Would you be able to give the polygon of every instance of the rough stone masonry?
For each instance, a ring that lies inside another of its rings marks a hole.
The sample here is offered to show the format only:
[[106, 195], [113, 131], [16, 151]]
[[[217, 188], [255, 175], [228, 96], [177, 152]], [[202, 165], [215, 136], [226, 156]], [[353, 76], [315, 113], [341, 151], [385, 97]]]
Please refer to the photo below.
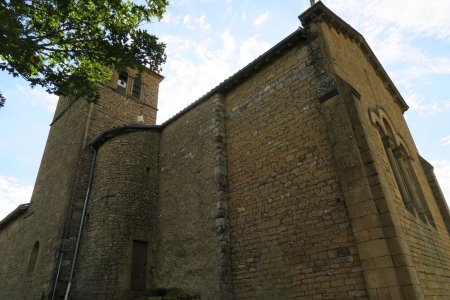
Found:
[[140, 77], [132, 71], [115, 75], [102, 89], [100, 102], [93, 104], [61, 98], [51, 128], [31, 202], [20, 206], [0, 222], [0, 299], [7, 299], [323, 299], [450, 299], [450, 214], [431, 166], [418, 152], [403, 116], [408, 107], [362, 36], [319, 1], [299, 16], [303, 26], [201, 98], [161, 125], [155, 125], [159, 84], [163, 77], [147, 70]]

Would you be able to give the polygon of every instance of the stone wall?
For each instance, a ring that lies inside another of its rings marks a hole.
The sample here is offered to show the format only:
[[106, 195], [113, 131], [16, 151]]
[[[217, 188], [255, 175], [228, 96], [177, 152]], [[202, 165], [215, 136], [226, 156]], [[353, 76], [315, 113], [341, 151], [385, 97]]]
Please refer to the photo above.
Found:
[[[381, 257], [372, 266], [362, 263], [365, 268], [380, 269], [396, 266], [396, 276], [402, 289], [403, 297], [418, 297], [422, 295], [429, 299], [449, 296], [450, 268], [450, 244], [447, 229], [423, 170], [417, 150], [402, 113], [407, 108], [383, 73], [382, 68], [357, 35], [338, 26], [323, 22], [319, 33], [323, 36], [324, 46], [329, 54], [329, 72], [334, 73], [349, 83], [360, 96], [352, 100], [354, 110], [350, 112], [349, 118], [358, 119], [357, 124], [353, 122], [353, 127], [359, 129], [355, 134], [359, 140], [358, 144], [371, 185], [385, 237], [389, 247], [389, 253], [383, 263]], [[390, 125], [396, 146], [403, 148], [411, 163], [410, 174], [417, 198], [422, 198], [423, 203], [416, 206], [413, 212], [407, 209], [397, 183], [380, 134], [379, 126], [383, 127], [383, 119]], [[388, 297], [390, 291], [379, 289], [378, 295], [370, 294], [374, 299]], [[356, 238], [362, 241], [371, 239], [360, 232]], [[422, 206], [426, 219], [421, 217], [417, 206]], [[387, 281], [386, 273], [381, 272], [387, 285], [395, 283]], [[407, 289], [406, 285], [415, 286], [415, 291]], [[388, 256], [392, 255], [393, 261]]]
[[[0, 232], [0, 299], [39, 299], [50, 294], [58, 261], [62, 261], [57, 296], [65, 293], [93, 157], [87, 146], [95, 139], [96, 158], [94, 173], [71, 297], [75, 299], [139, 299], [162, 295], [209, 299], [340, 299], [359, 298], [382, 299], [434, 299], [450, 297], [450, 242], [448, 228], [448, 210], [437, 197], [438, 189], [433, 182], [431, 167], [421, 161], [403, 116], [407, 106], [361, 36], [319, 2], [300, 17], [304, 26], [264, 55], [161, 126], [153, 126], [156, 117], [157, 87], [162, 77], [149, 72], [143, 74], [143, 99], [131, 97], [131, 84], [125, 93], [116, 90], [117, 74], [101, 92], [101, 99], [97, 104], [61, 99], [53, 122], [31, 204]], [[140, 246], [141, 273], [135, 274], [135, 244]], [[39, 248], [34, 267], [28, 263], [37, 244]], [[137, 123], [137, 116], [144, 116], [144, 125], [121, 125]], [[412, 203], [405, 196], [414, 195]]]
[[365, 295], [365, 284], [342, 193], [335, 171], [330, 142], [320, 112], [320, 105], [317, 95], [318, 79], [320, 75], [314, 67], [316, 57], [312, 56], [312, 46], [300, 44], [277, 59], [227, 95], [227, 138], [229, 186], [229, 210], [231, 229], [231, 240], [234, 294], [236, 299], [309, 299], [314, 296], [326, 299], [345, 299]]
[[92, 188], [76, 272], [74, 291], [73, 295], [74, 299], [97, 299], [101, 295], [110, 299], [125, 299], [130, 289], [133, 241], [140, 241], [148, 243], [149, 247], [147, 258], [146, 286], [151, 287], [155, 263], [154, 259], [157, 240], [158, 198], [158, 172], [159, 132], [146, 130], [123, 134], [110, 139], [99, 147]]
[[[42, 295], [50, 295], [61, 252], [65, 252], [60, 279], [65, 282], [68, 278], [68, 271], [73, 251], [74, 241], [78, 231], [79, 220], [86, 190], [91, 159], [91, 154], [87, 147], [90, 141], [102, 132], [112, 127], [137, 122], [137, 115], [143, 115], [147, 124], [154, 124], [157, 110], [152, 106], [157, 104], [157, 91], [150, 91], [157, 87], [162, 78], [150, 72], [143, 77], [144, 83], [143, 94], [149, 97], [148, 104], [137, 100], [108, 86], [100, 89], [101, 99], [96, 103], [89, 104], [83, 98], [73, 102], [64, 97], [60, 99], [50, 131], [30, 205], [26, 213], [17, 219], [1, 232], [0, 263], [3, 273], [8, 275], [6, 281], [0, 280], [0, 298], [19, 299], [37, 299]], [[34, 272], [26, 272], [31, 249], [38, 240], [40, 245]], [[64, 293], [65, 287], [63, 283], [57, 292]]]
[[[73, 105], [71, 110], [55, 124], [51, 128], [33, 193], [31, 203], [27, 212], [4, 230], [0, 233], [0, 263], [2, 270], [1, 274], [7, 274], [7, 280], [0, 280], [0, 298], [9, 299], [39, 299], [42, 292], [45, 296], [49, 291], [52, 279], [52, 273], [55, 265], [62, 236], [64, 232], [64, 224], [68, 208], [68, 198], [72, 191], [72, 185], [78, 170], [79, 158], [83, 150], [81, 141], [83, 140], [89, 108], [87, 103], [79, 101]], [[27, 273], [27, 266], [31, 250], [37, 240], [40, 245], [34, 271]]]
[[98, 102], [96, 109], [92, 111], [91, 126], [90, 130], [87, 134], [87, 141], [90, 142], [104, 131], [110, 128], [122, 126], [126, 124], [133, 124], [138, 123], [137, 117], [141, 115], [145, 118], [143, 124], [147, 124], [151, 125], [156, 123], [158, 88], [159, 84], [162, 80], [162, 76], [152, 73], [142, 73], [143, 87], [141, 97], [139, 100], [131, 96], [131, 91], [124, 93], [116, 89], [114, 78], [112, 79], [113, 83], [104, 87], [101, 91], [101, 101]]
[[212, 215], [216, 208], [216, 187], [214, 179], [214, 156], [215, 144], [213, 138], [214, 102], [209, 100], [201, 103], [181, 116], [166, 124], [161, 134], [159, 204], [159, 233], [156, 254], [156, 273], [154, 277], [154, 288], [179, 288], [191, 295], [197, 295], [204, 299], [219, 299], [219, 271], [217, 257], [217, 244], [215, 240], [215, 221]]

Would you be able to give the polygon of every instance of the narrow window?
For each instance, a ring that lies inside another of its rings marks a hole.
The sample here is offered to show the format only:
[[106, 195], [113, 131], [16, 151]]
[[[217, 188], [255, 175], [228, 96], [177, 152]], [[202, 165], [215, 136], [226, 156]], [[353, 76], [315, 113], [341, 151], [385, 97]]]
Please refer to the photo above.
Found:
[[141, 94], [142, 82], [141, 78], [135, 76], [133, 84], [132, 96], [135, 98], [139, 99]]
[[405, 185], [412, 200], [418, 216], [424, 222], [428, 223], [427, 217], [423, 207], [424, 204], [426, 204], [424, 198], [422, 190], [420, 189], [420, 185], [418, 181], [414, 171], [409, 165], [407, 160], [412, 160], [406, 153], [403, 147], [399, 146], [392, 150], [396, 158], [402, 174], [404, 178]]
[[389, 163], [393, 172], [394, 177], [400, 192], [403, 201], [405, 206], [412, 214], [416, 214], [411, 193], [409, 191], [405, 181], [405, 174], [402, 174], [402, 171], [396, 158], [393, 151], [394, 145], [393, 139], [389, 136], [384, 136], [382, 139]]
[[128, 75], [126, 72], [120, 72], [119, 75], [117, 83], [117, 89], [120, 91], [125, 92], [127, 91], [127, 87]]
[[32, 272], [34, 271], [37, 258], [37, 257], [39, 250], [39, 241], [36, 241], [31, 251], [28, 264], [27, 271], [28, 272]]
[[395, 134], [388, 120], [378, 113], [382, 110], [370, 108], [369, 115], [373, 124], [377, 129], [385, 150], [387, 161], [392, 173], [401, 198], [405, 207], [411, 214], [420, 219], [425, 223], [429, 224], [435, 227], [435, 224], [423, 190], [414, 166], [413, 159], [402, 142], [403, 140], [399, 134]]
[[147, 242], [134, 240], [132, 247], [132, 259], [131, 282], [131, 287], [130, 285], [131, 290], [145, 290], [146, 286], [147, 261], [147, 252], [148, 244]]
[[405, 206], [412, 214], [420, 218], [423, 222], [428, 223], [434, 226], [434, 222], [430, 211], [427, 204], [422, 190], [415, 171], [411, 161], [412, 159], [407, 153], [405, 149], [402, 145], [398, 146], [392, 137], [393, 135], [393, 131], [385, 119], [383, 121], [388, 134], [384, 135], [383, 131], [379, 129], [388, 159], [391, 168]]
[[399, 154], [399, 158], [403, 164], [405, 169], [405, 173], [409, 176], [409, 182], [410, 188], [413, 192], [415, 196], [417, 203], [417, 208], [419, 216], [424, 222], [428, 223], [434, 227], [436, 226], [430, 210], [428, 205], [423, 191], [413, 164], [413, 159], [409, 156], [407, 154], [403, 147], [398, 147], [402, 153]]

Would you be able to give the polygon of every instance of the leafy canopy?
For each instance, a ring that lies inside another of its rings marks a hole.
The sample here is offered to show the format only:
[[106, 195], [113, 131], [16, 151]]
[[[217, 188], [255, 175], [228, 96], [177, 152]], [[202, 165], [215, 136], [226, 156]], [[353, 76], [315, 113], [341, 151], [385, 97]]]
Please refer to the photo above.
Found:
[[[47, 92], [59, 95], [72, 95], [75, 99], [82, 97], [94, 102], [99, 96], [97, 84], [106, 82], [110, 78], [112, 69], [122, 70], [129, 68], [140, 70], [145, 66], [154, 71], [159, 71], [166, 58], [164, 51], [166, 46], [155, 37], [139, 27], [144, 22], [151, 22], [154, 18], [161, 20], [169, 0], [146, 0], [139, 4], [131, 1], [113, 0], [0, 0], [0, 69], [14, 76], [21, 76], [33, 86], [43, 86]], [[0, 108], [6, 99], [0, 94]]]

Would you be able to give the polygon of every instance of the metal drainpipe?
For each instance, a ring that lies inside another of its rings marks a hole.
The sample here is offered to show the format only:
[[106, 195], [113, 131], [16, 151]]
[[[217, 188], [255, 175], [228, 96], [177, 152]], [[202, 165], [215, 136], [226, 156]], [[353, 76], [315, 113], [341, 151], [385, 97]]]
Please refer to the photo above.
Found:
[[81, 217], [80, 224], [78, 232], [74, 255], [72, 262], [70, 274], [68, 284], [65, 295], [64, 300], [68, 300], [70, 293], [74, 272], [78, 255], [81, 237], [83, 229], [84, 221], [89, 197], [93, 179], [93, 175], [95, 170], [95, 166], [97, 154], [97, 151], [91, 144], [90, 149], [93, 153], [93, 155], [90, 172], [89, 178], [88, 185], [84, 201], [83, 209]]
[[[56, 295], [57, 284], [59, 279], [61, 269], [64, 253], [64, 252], [61, 245], [61, 247], [59, 251], [59, 261], [57, 269], [57, 272], [54, 280], [52, 292], [51, 300], [54, 300]], [[66, 225], [66, 229], [65, 227], [63, 238], [66, 239], [68, 234], [68, 225]]]
[[56, 277], [55, 278], [53, 287], [52, 292], [51, 300], [54, 300], [56, 295], [57, 284], [58, 282], [61, 269], [61, 267], [63, 259], [64, 253], [61, 251], [59, 255], [59, 260]]

